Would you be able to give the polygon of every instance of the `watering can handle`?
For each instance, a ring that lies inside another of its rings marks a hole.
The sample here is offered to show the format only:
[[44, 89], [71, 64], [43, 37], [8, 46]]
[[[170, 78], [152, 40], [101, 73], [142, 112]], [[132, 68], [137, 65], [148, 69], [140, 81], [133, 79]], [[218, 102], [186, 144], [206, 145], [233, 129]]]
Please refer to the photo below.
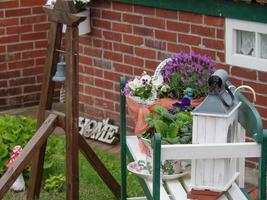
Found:
[[230, 95], [231, 97], [231, 102], [229, 105], [225, 100], [221, 95], [222, 94], [218, 94], [219, 97], [222, 102], [225, 106], [230, 107], [234, 104], [234, 95], [231, 90], [227, 87], [226, 88], [226, 89]]

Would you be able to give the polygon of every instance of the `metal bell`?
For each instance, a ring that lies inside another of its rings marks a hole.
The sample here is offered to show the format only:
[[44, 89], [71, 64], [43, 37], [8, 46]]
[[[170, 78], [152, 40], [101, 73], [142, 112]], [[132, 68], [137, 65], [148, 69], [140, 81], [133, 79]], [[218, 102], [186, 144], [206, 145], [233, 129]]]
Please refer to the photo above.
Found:
[[65, 76], [65, 72], [66, 64], [64, 60], [64, 58], [62, 55], [60, 58], [60, 62], [57, 63], [57, 70], [54, 76], [53, 76], [52, 80], [57, 82], [61, 82], [65, 81], [66, 77]]

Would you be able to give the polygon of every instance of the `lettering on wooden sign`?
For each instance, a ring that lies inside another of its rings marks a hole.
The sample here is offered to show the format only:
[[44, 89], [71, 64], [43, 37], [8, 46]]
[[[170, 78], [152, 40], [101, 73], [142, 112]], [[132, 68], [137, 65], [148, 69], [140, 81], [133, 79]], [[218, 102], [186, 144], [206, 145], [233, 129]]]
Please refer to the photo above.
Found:
[[111, 123], [109, 118], [103, 119], [102, 121], [98, 121], [85, 118], [79, 117], [79, 133], [85, 137], [86, 138], [87, 138], [99, 141], [110, 144], [115, 144], [119, 142], [119, 132], [118, 134], [119, 127], [112, 124]]

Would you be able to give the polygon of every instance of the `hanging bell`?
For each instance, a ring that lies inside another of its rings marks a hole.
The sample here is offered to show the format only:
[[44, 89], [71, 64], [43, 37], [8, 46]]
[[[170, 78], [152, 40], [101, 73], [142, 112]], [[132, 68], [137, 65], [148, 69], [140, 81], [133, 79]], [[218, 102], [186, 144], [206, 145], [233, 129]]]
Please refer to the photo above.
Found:
[[64, 60], [64, 56], [60, 56], [60, 62], [57, 63], [57, 70], [55, 74], [52, 79], [52, 80], [57, 82], [61, 82], [65, 81], [65, 72], [66, 64]]

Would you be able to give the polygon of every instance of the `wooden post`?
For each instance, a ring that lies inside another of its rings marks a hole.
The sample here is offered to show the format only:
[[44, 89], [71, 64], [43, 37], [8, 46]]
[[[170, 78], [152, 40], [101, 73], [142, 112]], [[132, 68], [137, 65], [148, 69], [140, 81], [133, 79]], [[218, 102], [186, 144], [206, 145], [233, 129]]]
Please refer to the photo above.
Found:
[[[79, 23], [86, 19], [86, 16], [79, 16], [75, 14], [76, 9], [72, 0], [57, 0], [53, 8], [44, 5], [44, 11], [48, 14], [51, 24], [49, 35], [49, 42], [48, 53], [44, 75], [38, 115], [38, 122], [37, 124], [38, 130], [9, 170], [4, 174], [0, 180], [0, 200], [18, 176], [32, 160], [32, 164], [27, 197], [28, 200], [34, 200], [39, 199], [43, 169], [46, 145], [48, 136], [52, 133], [56, 125], [62, 127], [66, 133], [66, 164], [67, 172], [66, 176], [67, 188], [66, 200], [79, 200], [79, 148], [80, 147], [87, 159], [117, 198], [120, 198], [120, 186], [114, 178], [109, 172], [91, 148], [78, 133], [78, 115], [79, 111], [78, 104], [79, 89], [78, 84], [78, 27]], [[55, 74], [62, 38], [62, 24], [67, 24], [65, 57], [66, 59], [66, 114], [51, 111], [53, 101], [54, 83], [51, 78]], [[44, 120], [47, 113], [49, 114], [48, 119]]]

